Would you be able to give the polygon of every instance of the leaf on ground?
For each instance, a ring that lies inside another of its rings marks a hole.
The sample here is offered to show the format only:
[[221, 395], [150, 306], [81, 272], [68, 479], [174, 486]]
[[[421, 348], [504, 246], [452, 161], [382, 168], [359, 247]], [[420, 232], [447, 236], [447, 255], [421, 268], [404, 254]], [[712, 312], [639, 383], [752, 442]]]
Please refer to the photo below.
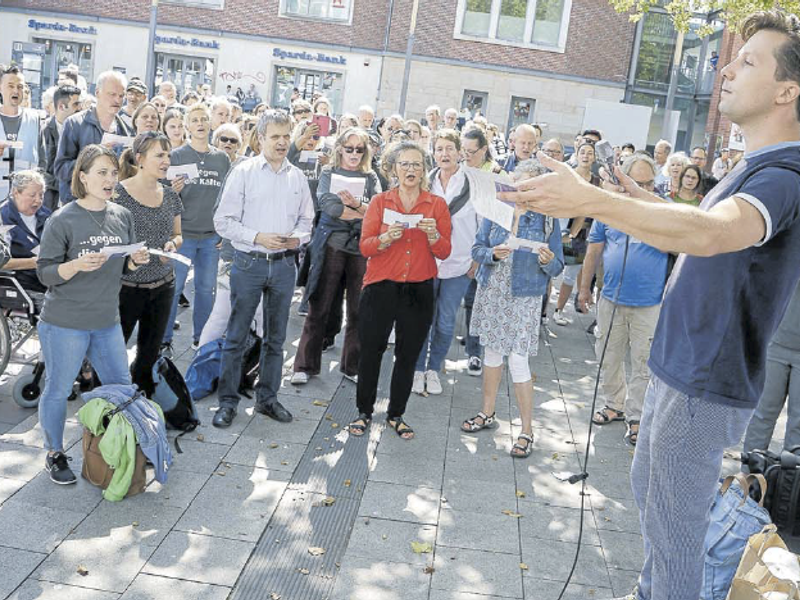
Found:
[[314, 400], [312, 403], [313, 406], [324, 407], [328, 407], [330, 403], [318, 400]]
[[435, 568], [433, 566], [429, 565], [428, 565], [423, 569], [423, 573], [426, 574], [431, 574], [435, 572]]
[[289, 463], [288, 461], [284, 460], [283, 462], [282, 460], [280, 464], [284, 466], [288, 465]]
[[388, 539], [388, 535], [386, 534], [384, 534], [380, 537], [382, 537], [382, 540], [386, 540]]
[[274, 442], [272, 442], [269, 447], [272, 449], [276, 449], [279, 448], [279, 444]]
[[339, 428], [339, 424], [334, 422], [334, 423], [331, 424], [331, 428], [335, 429]]
[[328, 414], [326, 416], [325, 414], [325, 419], [329, 421], [333, 421], [333, 419], [332, 415]]
[[281, 600], [281, 595], [276, 592], [272, 592], [270, 595], [270, 600]]
[[520, 569], [524, 571], [527, 571], [529, 568], [527, 564], [523, 562], [522, 561], [519, 565]]
[[309, 547], [308, 549], [308, 553], [313, 556], [321, 556], [325, 554], [326, 553], [326, 549], [319, 547]]
[[79, 565], [76, 570], [79, 575], [86, 577], [89, 573], [88, 569], [84, 566], [83, 565]]
[[416, 554], [426, 554], [432, 552], [432, 545], [428, 542], [424, 542], [412, 541], [411, 544], [412, 551]]
[[310, 571], [308, 569], [304, 568], [299, 568], [298, 567], [297, 572], [303, 575], [308, 575]]
[[132, 523], [132, 527], [138, 527], [139, 525], [140, 524], [136, 521], [135, 521], [133, 522]]
[[552, 455], [552, 460], [559, 460], [560, 458], [560, 456], [558, 452], [554, 452]]
[[225, 476], [226, 474], [225, 472], [221, 471], [217, 471], [215, 474], [219, 476]]
[[515, 518], [520, 518], [524, 515], [517, 513], [509, 509], [506, 509], [502, 511], [501, 510], [502, 514]]
[[524, 498], [526, 497], [526, 493], [524, 491], [520, 490], [516, 490], [516, 497], [520, 498]]
[[351, 485], [351, 481], [352, 480], [348, 479], [344, 481], [343, 484], [346, 487], [350, 487]]
[[200, 442], [204, 442], [205, 438], [203, 434], [197, 434], [196, 439], [196, 440]]
[[329, 497], [325, 498], [321, 503], [325, 506], [332, 506], [335, 502], [336, 501], [334, 497]]

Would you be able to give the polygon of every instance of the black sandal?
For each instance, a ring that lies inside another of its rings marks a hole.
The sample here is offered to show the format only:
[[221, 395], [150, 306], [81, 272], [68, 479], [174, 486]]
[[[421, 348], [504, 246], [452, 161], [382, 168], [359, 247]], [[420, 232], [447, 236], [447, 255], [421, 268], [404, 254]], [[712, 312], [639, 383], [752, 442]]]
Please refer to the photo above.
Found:
[[[521, 433], [517, 439], [520, 440], [525, 440], [528, 444], [523, 445], [518, 442], [514, 444], [510, 452], [511, 456], [515, 458], [528, 458], [532, 452], [534, 439], [532, 435]], [[515, 452], [516, 449], [519, 452]]]
[[[627, 431], [623, 440], [633, 446], [637, 446], [636, 445], [638, 438], [640, 425], [638, 421], [632, 421], [627, 422]], [[632, 431], [632, 426], [636, 426], [636, 431]]]
[[[474, 433], [487, 428], [493, 427], [496, 421], [495, 412], [488, 416], [481, 411], [474, 417], [463, 422], [461, 428], [463, 432]], [[483, 423], [478, 423], [476, 419], [481, 419]]]
[[408, 440], [413, 439], [414, 435], [414, 430], [405, 422], [401, 416], [393, 418], [387, 416], [386, 420], [387, 424], [396, 431], [396, 432], [401, 439]]
[[348, 425], [348, 429], [351, 435], [359, 437], [364, 435], [371, 422], [371, 417], [361, 412], [356, 420], [355, 420]]
[[[618, 411], [612, 408], [606, 406], [601, 410], [596, 412], [591, 421], [596, 425], [601, 426], [614, 422], [625, 420], [625, 415], [623, 411]], [[614, 417], [609, 417], [609, 412], [614, 413]]]

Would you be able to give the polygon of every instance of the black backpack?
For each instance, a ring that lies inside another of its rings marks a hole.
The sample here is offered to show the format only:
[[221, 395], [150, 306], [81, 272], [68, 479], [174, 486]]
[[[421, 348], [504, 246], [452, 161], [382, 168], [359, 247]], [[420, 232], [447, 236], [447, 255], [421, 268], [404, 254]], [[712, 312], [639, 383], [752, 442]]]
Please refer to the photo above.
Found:
[[[750, 452], [741, 454], [740, 460], [748, 469], [749, 473], [763, 475], [767, 483], [767, 489], [764, 495], [764, 506], [768, 511], [775, 525], [781, 530], [793, 536], [800, 535], [800, 446], [795, 446], [787, 450], [783, 450], [780, 455], [767, 450], [754, 450]], [[749, 495], [756, 500], [763, 494], [758, 483], [754, 483]]]
[[[167, 426], [170, 428], [182, 431], [179, 437], [195, 429], [200, 423], [197, 411], [182, 374], [170, 359], [162, 356], [154, 364], [152, 374], [155, 385], [152, 400], [162, 408]], [[175, 444], [178, 453], [183, 453], [176, 437]]]

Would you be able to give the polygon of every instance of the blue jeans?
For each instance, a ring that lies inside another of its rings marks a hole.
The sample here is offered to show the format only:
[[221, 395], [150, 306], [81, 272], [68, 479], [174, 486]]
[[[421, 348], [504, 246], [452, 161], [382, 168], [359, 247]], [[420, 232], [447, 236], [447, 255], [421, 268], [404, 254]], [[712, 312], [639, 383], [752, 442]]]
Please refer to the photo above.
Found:
[[280, 388], [283, 362], [283, 348], [296, 276], [294, 256], [268, 262], [265, 257], [236, 251], [230, 276], [231, 312], [222, 354], [218, 396], [220, 407], [236, 408], [239, 401], [238, 389], [240, 385], [242, 360], [247, 344], [248, 335], [257, 307], [263, 296], [263, 341], [261, 350], [258, 383], [256, 387], [256, 402], [263, 405], [274, 401]]
[[[220, 251], [216, 248], [220, 238], [216, 235], [210, 238], [200, 239], [185, 238], [178, 253], [191, 259], [194, 267], [193, 340], [197, 341], [212, 311], [218, 271], [218, 263]], [[174, 262], [176, 275], [175, 284], [175, 293], [167, 326], [162, 343], [171, 343], [173, 336], [173, 324], [176, 318], [180, 296], [183, 292], [190, 268], [181, 263]]]
[[639, 600], [682, 600], [700, 598], [704, 565], [704, 543], [710, 522], [709, 511], [716, 493], [724, 449], [739, 443], [752, 414], [752, 409], [729, 406], [689, 396], [670, 387], [652, 373], [645, 397], [640, 429], [631, 472], [631, 481], [634, 498], [639, 511], [645, 560], [639, 581]]
[[473, 279], [470, 284], [464, 297], [465, 316], [466, 326], [466, 352], [468, 357], [476, 357], [480, 358], [482, 355], [482, 349], [479, 337], [470, 334], [470, 324], [475, 297], [477, 289], [477, 280]]
[[434, 312], [433, 321], [422, 349], [416, 363], [415, 371], [421, 371], [431, 370], [439, 372], [452, 341], [454, 333], [457, 311], [472, 280], [465, 275], [453, 278], [434, 280]]
[[39, 404], [39, 418], [44, 434], [46, 451], [63, 451], [63, 437], [66, 414], [67, 400], [72, 391], [74, 381], [78, 374], [84, 357], [88, 357], [102, 384], [131, 384], [126, 347], [121, 327], [118, 323], [105, 329], [93, 330], [82, 330], [66, 328], [40, 321], [37, 328], [45, 365], [45, 385]]

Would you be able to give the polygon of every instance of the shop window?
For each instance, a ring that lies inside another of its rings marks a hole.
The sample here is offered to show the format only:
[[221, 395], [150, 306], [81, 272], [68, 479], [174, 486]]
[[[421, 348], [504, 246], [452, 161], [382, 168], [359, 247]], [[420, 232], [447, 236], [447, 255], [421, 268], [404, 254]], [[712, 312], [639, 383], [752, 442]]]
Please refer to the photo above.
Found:
[[509, 113], [509, 117], [507, 131], [510, 131], [519, 125], [533, 123], [534, 110], [535, 106], [535, 100], [531, 98], [512, 96]]
[[566, 44], [566, 37], [572, 0], [458, 0], [458, 13], [454, 38], [476, 40], [487, 42], [563, 52]]
[[281, 15], [285, 16], [348, 23], [351, 21], [353, 0], [281, 0], [280, 9]]
[[296, 87], [301, 98], [311, 102], [316, 94], [324, 96], [330, 101], [331, 110], [333, 114], [337, 115], [341, 114], [344, 85], [344, 75], [336, 72], [324, 72], [279, 65], [274, 69], [271, 106], [278, 108], [289, 108], [293, 92]]
[[489, 93], [471, 90], [465, 90], [462, 98], [461, 109], [466, 108], [472, 117], [476, 116], [478, 114], [486, 116], [488, 100], [488, 94]]
[[78, 42], [54, 40], [43, 38], [33, 38], [33, 42], [44, 44], [45, 50], [45, 55], [42, 66], [42, 85], [44, 89], [57, 83], [59, 70], [63, 69], [70, 65], [77, 65], [81, 76], [90, 84], [92, 83], [92, 44]]

